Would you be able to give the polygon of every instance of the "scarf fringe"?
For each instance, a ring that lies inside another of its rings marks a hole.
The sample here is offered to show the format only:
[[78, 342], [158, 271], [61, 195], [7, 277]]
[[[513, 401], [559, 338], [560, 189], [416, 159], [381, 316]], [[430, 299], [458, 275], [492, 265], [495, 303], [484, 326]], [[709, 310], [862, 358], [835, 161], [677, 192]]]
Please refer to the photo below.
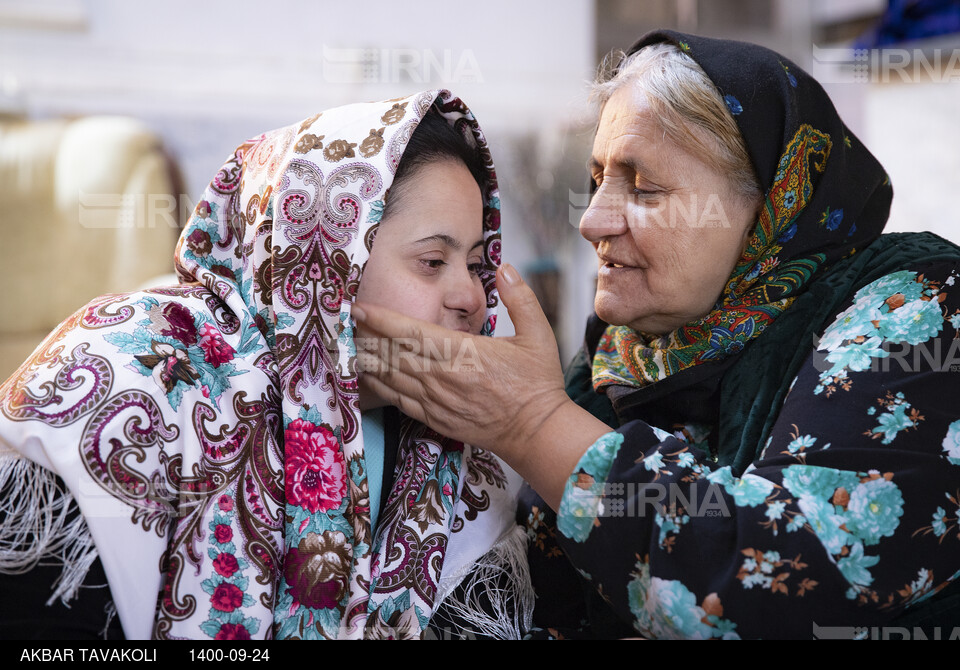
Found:
[[69, 601], [76, 598], [91, 566], [99, 555], [89, 529], [70, 491], [62, 486], [54, 473], [35, 463], [12, 452], [0, 449], [0, 562], [0, 572], [13, 575], [26, 573], [38, 565], [63, 567], [63, 571], [52, 586], [52, 594], [46, 603], [49, 607], [58, 598], [69, 608]]
[[104, 626], [99, 635], [105, 640], [109, 639], [109, 629], [113, 620], [118, 614], [115, 603], [111, 598], [106, 604], [104, 608], [105, 620]]
[[[528, 543], [525, 529], [516, 526], [497, 541], [490, 550], [471, 565], [467, 566], [450, 580], [441, 580], [441, 589], [434, 610], [441, 605], [452, 614], [460, 617], [470, 628], [463, 633], [487, 636], [497, 639], [521, 639], [525, 632], [531, 628], [535, 597], [530, 575], [527, 555]], [[454, 592], [462, 582], [462, 592]]]

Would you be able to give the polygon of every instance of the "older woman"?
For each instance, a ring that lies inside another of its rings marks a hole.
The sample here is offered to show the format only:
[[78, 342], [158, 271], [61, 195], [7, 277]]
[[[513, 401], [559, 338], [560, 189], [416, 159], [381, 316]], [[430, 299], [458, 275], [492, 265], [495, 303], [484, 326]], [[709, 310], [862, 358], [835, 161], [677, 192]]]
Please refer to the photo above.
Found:
[[[644, 36], [597, 89], [602, 111], [589, 164], [597, 189], [580, 229], [598, 253], [597, 316], [588, 323], [585, 345], [562, 381], [555, 343], [529, 289], [509, 265], [499, 269], [498, 286], [518, 330], [515, 338], [482, 341], [400, 318], [359, 303], [353, 314], [382, 336], [409, 338], [364, 362], [381, 393], [437, 430], [494, 451], [526, 478], [535, 492], [522, 511], [531, 541], [531, 567], [538, 592], [537, 623], [557, 636], [571, 629], [591, 635], [707, 638], [881, 635], [879, 625], [928, 626], [947, 623], [960, 564], [958, 517], [960, 502], [960, 378], [950, 367], [960, 330], [960, 249], [931, 234], [881, 235], [893, 190], [882, 167], [845, 127], [820, 85], [788, 60], [761, 47], [663, 31]], [[453, 347], [420, 346], [435, 337], [452, 340]], [[466, 349], [472, 367], [451, 364]]]

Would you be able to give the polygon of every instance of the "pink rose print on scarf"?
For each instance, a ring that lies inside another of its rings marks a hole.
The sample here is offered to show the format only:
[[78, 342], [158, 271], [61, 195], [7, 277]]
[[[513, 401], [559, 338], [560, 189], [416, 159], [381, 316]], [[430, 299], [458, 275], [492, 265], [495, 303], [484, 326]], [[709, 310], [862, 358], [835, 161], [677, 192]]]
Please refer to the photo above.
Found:
[[251, 639], [249, 631], [241, 624], [236, 624], [224, 623], [213, 639], [220, 640], [247, 640]]
[[228, 578], [232, 576], [239, 568], [238, 562], [234, 555], [226, 552], [225, 552], [218, 555], [216, 559], [213, 562], [213, 566], [217, 573]]
[[[498, 267], [501, 263], [501, 244], [500, 240], [494, 240], [489, 246], [489, 253], [492, 263]], [[496, 223], [499, 224], [499, 211], [496, 215]]]
[[147, 314], [150, 320], [149, 329], [158, 334], [174, 338], [188, 347], [197, 343], [197, 334], [193, 316], [184, 305], [172, 302], [159, 304], [148, 310]]
[[200, 332], [199, 346], [204, 352], [204, 360], [215, 367], [219, 367], [222, 364], [230, 361], [234, 358], [235, 350], [223, 339], [222, 335], [216, 328], [209, 324], [204, 324]]
[[217, 586], [211, 598], [211, 603], [214, 608], [223, 612], [231, 612], [241, 606], [243, 602], [243, 591], [234, 584], [228, 582], [224, 582]]
[[201, 200], [197, 205], [195, 212], [201, 219], [205, 219], [209, 217], [212, 211], [210, 204], [207, 200]]
[[216, 526], [214, 533], [217, 542], [224, 544], [231, 541], [233, 536], [233, 532], [230, 526], [222, 524]]
[[237, 547], [233, 544], [236, 534], [232, 525], [235, 521], [235, 500], [233, 495], [223, 493], [212, 508], [213, 517], [207, 525], [211, 532], [208, 541], [210, 545], [207, 554], [212, 560], [213, 570], [200, 586], [211, 598], [208, 619], [199, 626], [205, 635], [218, 640], [249, 639], [260, 629], [260, 621], [250, 616], [244, 616], [243, 609], [256, 605], [253, 597], [247, 593], [249, 579], [242, 574], [250, 563], [237, 552]]
[[344, 459], [336, 437], [327, 427], [315, 425], [302, 419], [296, 419], [290, 423], [285, 432], [285, 490], [288, 504], [301, 507], [312, 513], [323, 512], [339, 507], [347, 489], [347, 471]]

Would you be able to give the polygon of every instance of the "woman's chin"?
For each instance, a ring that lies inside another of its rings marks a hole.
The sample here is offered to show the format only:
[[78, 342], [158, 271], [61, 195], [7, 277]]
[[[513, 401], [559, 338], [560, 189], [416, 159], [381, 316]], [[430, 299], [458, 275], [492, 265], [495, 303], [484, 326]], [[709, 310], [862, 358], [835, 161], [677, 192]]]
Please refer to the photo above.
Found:
[[656, 315], [649, 315], [633, 313], [626, 313], [616, 307], [623, 307], [606, 301], [601, 302], [599, 293], [595, 305], [595, 310], [597, 314], [605, 323], [616, 326], [626, 326], [636, 331], [652, 335], [666, 335], [684, 324]]
[[628, 326], [637, 330], [636, 323], [646, 323], [649, 317], [637, 306], [632, 306], [628, 311], [623, 307], [630, 306], [628, 300], [616, 293], [599, 289], [596, 294], [594, 307], [597, 314], [603, 321], [611, 325], [620, 326]]

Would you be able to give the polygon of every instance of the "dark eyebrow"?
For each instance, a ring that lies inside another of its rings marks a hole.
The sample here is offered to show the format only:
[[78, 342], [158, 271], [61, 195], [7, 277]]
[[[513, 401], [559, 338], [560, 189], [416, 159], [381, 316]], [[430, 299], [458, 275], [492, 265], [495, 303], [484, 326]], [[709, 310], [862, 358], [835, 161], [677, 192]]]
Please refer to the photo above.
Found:
[[[458, 252], [463, 246], [461, 242], [452, 236], [442, 233], [438, 233], [415, 241], [411, 244], [421, 245], [433, 242], [438, 242]], [[471, 251], [479, 246], [483, 246], [483, 240], [479, 239], [468, 249]]]

